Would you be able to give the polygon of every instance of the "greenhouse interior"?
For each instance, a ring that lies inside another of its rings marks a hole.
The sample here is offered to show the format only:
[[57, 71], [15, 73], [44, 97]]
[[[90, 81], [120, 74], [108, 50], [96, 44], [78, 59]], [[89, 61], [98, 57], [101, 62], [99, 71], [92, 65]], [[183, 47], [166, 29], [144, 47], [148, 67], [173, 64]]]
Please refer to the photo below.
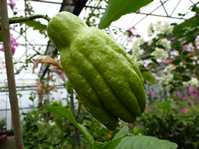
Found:
[[0, 0], [0, 149], [199, 149], [199, 0], [194, 0], [83, 0]]

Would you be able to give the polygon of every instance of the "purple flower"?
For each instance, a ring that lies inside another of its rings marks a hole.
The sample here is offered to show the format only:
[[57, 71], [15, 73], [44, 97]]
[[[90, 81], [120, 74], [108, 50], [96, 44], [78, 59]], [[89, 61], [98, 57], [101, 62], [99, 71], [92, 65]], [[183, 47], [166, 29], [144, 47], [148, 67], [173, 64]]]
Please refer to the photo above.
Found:
[[0, 42], [0, 51], [3, 51], [3, 44], [4, 43]]
[[199, 48], [199, 35], [198, 35], [195, 40], [195, 45], [198, 50]]
[[181, 107], [180, 112], [185, 113], [186, 113], [190, 110], [187, 108], [182, 108]]
[[182, 96], [182, 95], [179, 90], [178, 92], [177, 90], [176, 95], [177, 97], [181, 98]]
[[186, 96], [182, 96], [181, 99], [183, 100], [187, 100], [188, 98], [188, 96], [184, 95]]
[[155, 97], [156, 95], [155, 91], [154, 90], [150, 90], [152, 91], [149, 91], [148, 95], [151, 97]]
[[16, 0], [9, 0], [8, 4], [11, 8], [13, 10], [15, 8], [16, 4]]
[[184, 44], [183, 46], [183, 50], [189, 52], [193, 51], [194, 49], [194, 47], [192, 43], [188, 43], [190, 44]]
[[199, 91], [197, 87], [190, 86], [187, 88], [188, 94], [188, 95], [192, 97], [196, 97], [199, 96]]
[[[14, 56], [16, 49], [18, 46], [19, 45], [14, 37], [11, 35], [10, 37], [11, 51]], [[0, 42], [0, 51], [4, 51], [3, 44], [4, 43], [1, 44]]]
[[12, 54], [14, 54], [16, 50], [16, 49], [19, 45], [16, 39], [12, 36], [11, 37], [10, 41], [11, 43], [11, 48]]
[[180, 91], [177, 91], [176, 94], [177, 97], [183, 100], [186, 100], [188, 98], [185, 94], [184, 96]]

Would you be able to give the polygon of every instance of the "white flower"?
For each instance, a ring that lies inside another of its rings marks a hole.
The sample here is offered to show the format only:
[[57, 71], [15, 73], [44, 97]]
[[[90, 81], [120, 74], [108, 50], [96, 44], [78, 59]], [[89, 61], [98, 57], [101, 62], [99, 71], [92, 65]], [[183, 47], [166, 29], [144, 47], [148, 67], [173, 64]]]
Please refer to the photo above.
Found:
[[167, 65], [163, 71], [167, 73], [169, 73], [176, 68], [175, 67], [174, 65], [168, 65], [168, 67]]
[[132, 57], [137, 60], [139, 60], [141, 55], [144, 53], [143, 49], [140, 48], [140, 47], [144, 42], [145, 41], [141, 38], [139, 38], [133, 43], [132, 48]]
[[186, 86], [194, 86], [199, 87], [199, 80], [196, 78], [191, 78], [191, 80], [187, 82], [182, 83]]
[[165, 39], [162, 39], [158, 41], [160, 45], [161, 45], [167, 50], [171, 49], [171, 42], [169, 40]]
[[174, 27], [168, 24], [170, 23], [164, 22], [158, 21], [158, 22], [154, 24], [150, 24], [148, 30], [148, 36], [155, 36], [160, 33], [164, 33], [168, 34], [172, 32], [173, 28]]
[[190, 52], [194, 50], [194, 47], [192, 43], [187, 44], [183, 45], [183, 50], [186, 51]]
[[199, 49], [199, 35], [198, 35], [195, 40], [195, 43], [196, 49]]
[[48, 122], [50, 126], [56, 125], [55, 124], [55, 122], [51, 120]]
[[155, 51], [154, 51], [150, 54], [155, 57], [158, 61], [164, 60], [164, 59], [168, 58], [168, 52], [161, 48], [156, 48]]
[[160, 82], [160, 84], [169, 85], [169, 83], [172, 79], [173, 81], [173, 74], [172, 73], [168, 73], [164, 72], [166, 73], [163, 72], [159, 80]]

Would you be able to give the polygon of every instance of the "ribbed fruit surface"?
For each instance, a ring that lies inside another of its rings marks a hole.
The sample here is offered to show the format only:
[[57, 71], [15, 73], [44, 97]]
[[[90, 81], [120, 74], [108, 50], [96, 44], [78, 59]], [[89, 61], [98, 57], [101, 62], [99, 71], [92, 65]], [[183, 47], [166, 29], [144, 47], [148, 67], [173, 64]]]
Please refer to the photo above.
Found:
[[145, 107], [145, 95], [142, 75], [141, 74], [137, 66], [128, 56], [121, 47], [117, 44], [104, 32], [96, 28], [90, 27], [83, 23], [79, 18], [68, 12], [62, 12], [57, 15], [49, 22], [48, 29], [48, 34], [55, 44], [60, 52], [62, 66], [67, 76], [71, 82], [79, 97], [78, 99], [92, 115], [110, 129], [113, 129], [117, 126], [118, 118], [127, 122], [133, 122], [137, 116], [143, 112]]

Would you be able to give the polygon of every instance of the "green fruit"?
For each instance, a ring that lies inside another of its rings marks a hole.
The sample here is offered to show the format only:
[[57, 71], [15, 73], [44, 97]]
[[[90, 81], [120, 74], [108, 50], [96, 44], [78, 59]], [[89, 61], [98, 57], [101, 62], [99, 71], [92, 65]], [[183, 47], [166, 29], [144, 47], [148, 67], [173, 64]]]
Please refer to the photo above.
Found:
[[48, 27], [48, 34], [60, 51], [62, 67], [71, 82], [79, 97], [80, 102], [82, 102], [86, 109], [97, 119], [109, 128], [113, 129], [117, 126], [118, 118], [127, 122], [133, 122], [137, 116], [143, 112], [145, 107], [145, 95], [142, 75], [134, 61], [133, 63], [121, 47], [116, 44], [106, 33], [96, 28], [89, 27], [85, 24], [76, 16], [67, 12], [61, 12], [50, 21]]

